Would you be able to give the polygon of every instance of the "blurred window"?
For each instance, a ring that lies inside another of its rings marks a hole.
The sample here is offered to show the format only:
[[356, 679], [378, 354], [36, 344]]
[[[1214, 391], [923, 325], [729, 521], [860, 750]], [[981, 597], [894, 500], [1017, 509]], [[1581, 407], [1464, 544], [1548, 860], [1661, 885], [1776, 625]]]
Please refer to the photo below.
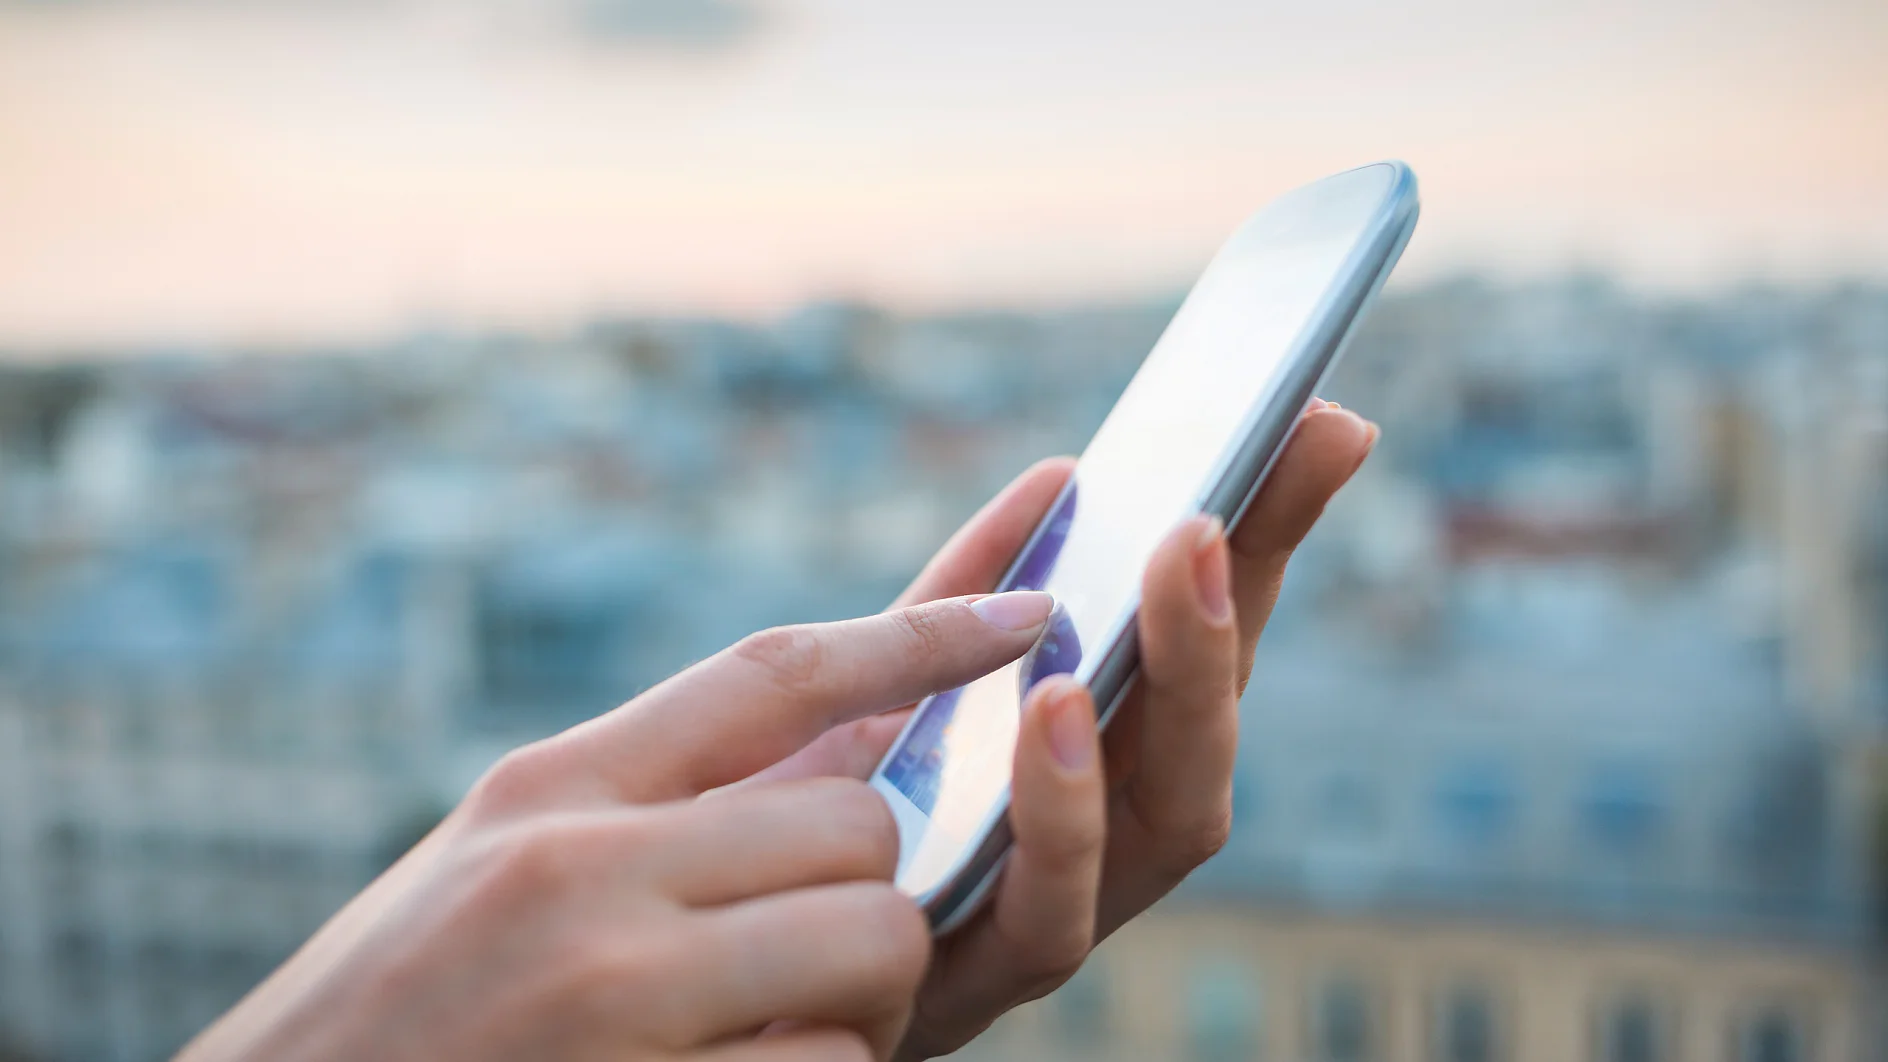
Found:
[[1498, 1062], [1505, 1058], [1496, 1003], [1491, 992], [1483, 986], [1467, 984], [1454, 987], [1443, 996], [1437, 1019], [1434, 1056], [1437, 1062]]
[[89, 930], [67, 929], [55, 934], [52, 950], [52, 969], [59, 993], [69, 1005], [83, 1009], [100, 1008], [104, 1003], [108, 957], [103, 940]]
[[555, 707], [603, 695], [611, 674], [610, 663], [618, 643], [614, 617], [584, 608], [562, 608], [542, 602], [481, 600], [479, 631], [484, 695], [496, 704], [520, 703]]
[[1809, 1038], [1806, 1024], [1799, 1014], [1780, 1006], [1770, 1006], [1758, 1010], [1747, 1019], [1738, 1037], [1739, 1047], [1737, 1062], [1806, 1062], [1810, 1059]]
[[1664, 1012], [1650, 999], [1637, 994], [1618, 997], [1600, 1010], [1595, 1033], [1594, 1062], [1662, 1062], [1671, 1057], [1671, 1024]]
[[1108, 1033], [1109, 990], [1106, 973], [1097, 959], [1091, 957], [1052, 997], [1056, 1024], [1063, 1041], [1074, 1046], [1092, 1046], [1101, 1042]]
[[1655, 772], [1644, 765], [1614, 763], [1602, 765], [1590, 775], [1580, 797], [1579, 814], [1583, 831], [1600, 847], [1617, 853], [1636, 854], [1648, 850], [1662, 828], [1667, 806], [1664, 788]]
[[1315, 1062], [1373, 1062], [1379, 1049], [1376, 1022], [1369, 991], [1360, 980], [1347, 975], [1333, 978], [1324, 983], [1314, 997], [1310, 1016], [1312, 1057]]
[[1486, 759], [1453, 764], [1446, 769], [1438, 781], [1435, 793], [1436, 812], [1444, 833], [1451, 839], [1466, 846], [1484, 848], [1499, 844], [1508, 834], [1515, 818], [1516, 798], [1511, 774], [1504, 765]]
[[1730, 869], [1759, 883], [1785, 888], [1806, 885], [1816, 874], [1825, 837], [1827, 782], [1822, 750], [1813, 740], [1771, 742], [1762, 760], [1752, 765], [1747, 784], [1734, 794], [1728, 809], [1726, 839]]
[[1249, 966], [1226, 959], [1197, 969], [1190, 978], [1187, 994], [1188, 1036], [1192, 1057], [1203, 1062], [1243, 1062], [1258, 1056], [1262, 1025], [1262, 999], [1257, 978]]
[[55, 821], [42, 835], [40, 841], [43, 854], [54, 859], [82, 859], [94, 856], [97, 846], [97, 838], [89, 825], [70, 821]]

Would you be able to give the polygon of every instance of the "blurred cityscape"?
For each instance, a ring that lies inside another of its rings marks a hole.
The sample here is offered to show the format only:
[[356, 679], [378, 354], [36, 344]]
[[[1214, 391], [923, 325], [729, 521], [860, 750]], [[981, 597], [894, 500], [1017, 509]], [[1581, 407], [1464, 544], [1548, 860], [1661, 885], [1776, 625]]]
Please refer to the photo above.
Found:
[[[1880, 937], [1888, 814], [1888, 289], [1738, 290], [1703, 300], [1655, 297], [1576, 277], [1510, 288], [1463, 279], [1387, 295], [1325, 393], [1381, 422], [1385, 440], [1298, 555], [1248, 693], [1233, 842], [1172, 900], [1110, 941], [1076, 980], [967, 1050], [977, 1058], [1501, 1062], [1843, 1062], [1888, 1052]], [[0, 1058], [92, 1062], [161, 1059], [231, 1003], [436, 820], [498, 751], [596, 713], [755, 628], [877, 610], [974, 507], [1036, 457], [1079, 449], [1177, 306], [1177, 299], [1046, 312], [903, 317], [852, 304], [814, 304], [765, 327], [713, 320], [613, 320], [563, 334], [424, 334], [361, 350], [16, 352], [0, 379]]]

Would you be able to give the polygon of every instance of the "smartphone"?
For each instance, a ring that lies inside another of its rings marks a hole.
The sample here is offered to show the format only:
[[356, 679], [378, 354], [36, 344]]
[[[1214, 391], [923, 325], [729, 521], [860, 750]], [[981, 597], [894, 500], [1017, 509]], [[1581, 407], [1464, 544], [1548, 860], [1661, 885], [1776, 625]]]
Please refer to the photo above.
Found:
[[1415, 227], [1419, 204], [1413, 173], [1401, 162], [1383, 162], [1339, 173], [1285, 194], [1247, 220], [1219, 250], [1080, 457], [1073, 476], [996, 588], [1048, 590], [1057, 602], [1044, 634], [1023, 658], [988, 676], [921, 702], [873, 775], [872, 783], [892, 807], [901, 840], [896, 885], [919, 901], [937, 934], [950, 931], [974, 913], [1002, 871], [1011, 840], [1007, 819], [1012, 762], [1023, 701], [1032, 685], [1053, 674], [1073, 674], [1091, 688], [1104, 727], [1137, 674], [1136, 624], [1142, 571], [1158, 544], [1177, 523], [1197, 513], [1219, 514], [1231, 528], [1250, 504], [1319, 382], [1339, 355], [1353, 327], [1394, 266]]

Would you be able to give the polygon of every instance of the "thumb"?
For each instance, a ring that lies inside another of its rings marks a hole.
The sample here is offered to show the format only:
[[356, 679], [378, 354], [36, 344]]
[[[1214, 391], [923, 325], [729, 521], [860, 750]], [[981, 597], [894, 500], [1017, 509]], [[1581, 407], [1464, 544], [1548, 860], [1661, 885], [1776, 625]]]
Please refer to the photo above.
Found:
[[860, 619], [776, 628], [749, 637], [621, 707], [552, 740], [570, 745], [578, 761], [610, 780], [625, 800], [650, 801], [691, 796], [738, 780], [791, 754], [833, 726], [970, 682], [1021, 656], [1038, 637], [1053, 607], [1053, 598], [1037, 590], [930, 602]]

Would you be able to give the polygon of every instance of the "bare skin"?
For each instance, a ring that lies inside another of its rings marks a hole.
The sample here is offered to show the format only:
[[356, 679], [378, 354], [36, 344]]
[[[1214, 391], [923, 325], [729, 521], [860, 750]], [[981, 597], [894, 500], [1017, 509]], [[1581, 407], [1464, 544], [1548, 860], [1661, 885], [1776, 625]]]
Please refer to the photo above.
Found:
[[1289, 554], [1375, 442], [1375, 428], [1348, 412], [1314, 403], [1253, 511], [1230, 542], [1213, 521], [1191, 520], [1173, 532], [1147, 567], [1141, 623], [1143, 680], [1102, 746], [1086, 690], [1063, 678], [1032, 690], [1016, 752], [1013, 817], [1017, 849], [991, 906], [934, 950], [920, 912], [890, 886], [897, 836], [885, 805], [862, 783], [916, 700], [1015, 660], [1038, 636], [1050, 603], [1037, 594], [985, 596], [1068, 477], [1071, 461], [1046, 461], [1025, 473], [954, 536], [890, 612], [865, 619], [762, 631], [606, 715], [505, 757], [433, 833], [332, 919], [293, 958], [183, 1051], [188, 1062], [234, 1059], [682, 1059], [722, 1062], [920, 1058], [955, 1050], [1006, 1011], [1064, 982], [1099, 940], [1161, 897], [1226, 839], [1239, 697]]
[[[1314, 399], [1260, 496], [1230, 540], [1204, 517], [1180, 525], [1159, 548], [1145, 572], [1140, 627], [1142, 679], [1110, 726], [1101, 770], [1069, 770], [1056, 757], [1056, 724], [1062, 715], [1091, 720], [1094, 711], [1083, 690], [1043, 683], [1026, 712], [1015, 758], [1012, 817], [1016, 848], [994, 900], [971, 924], [939, 943], [898, 1056], [914, 1060], [955, 1051], [1013, 1007], [1046, 994], [1069, 979], [1097, 943], [1162, 897], [1223, 845], [1230, 829], [1232, 777], [1238, 730], [1237, 702], [1251, 674], [1257, 642], [1276, 600], [1287, 562], [1330, 500], [1366, 459], [1379, 434], [1375, 425], [1330, 403]], [[1070, 459], [1052, 459], [1029, 469], [966, 524], [899, 599], [899, 604], [991, 589], [1049, 507], [1074, 467]], [[767, 774], [771, 777], [870, 774], [903, 723], [902, 712], [842, 726]]]

